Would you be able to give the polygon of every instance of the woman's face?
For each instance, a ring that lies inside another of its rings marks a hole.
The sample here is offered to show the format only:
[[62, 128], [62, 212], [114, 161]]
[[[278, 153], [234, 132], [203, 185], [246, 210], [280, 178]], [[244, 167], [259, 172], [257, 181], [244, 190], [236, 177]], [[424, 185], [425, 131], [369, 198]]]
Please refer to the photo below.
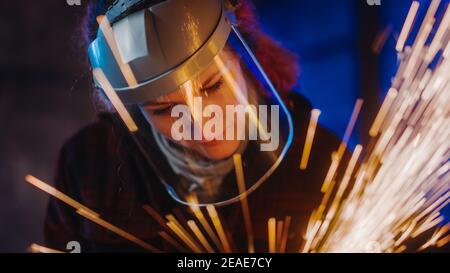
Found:
[[[192, 150], [209, 159], [218, 160], [226, 158], [234, 154], [238, 148], [242, 140], [238, 140], [236, 136], [231, 140], [226, 140], [226, 131], [234, 129], [237, 133], [237, 122], [230, 118], [225, 118], [227, 105], [235, 106], [242, 102], [242, 95], [247, 97], [247, 88], [238, 57], [229, 50], [224, 50], [217, 55], [212, 63], [194, 79], [173, 92], [146, 103], [141, 106], [151, 124], [159, 133], [186, 148]], [[223, 113], [222, 124], [222, 132], [215, 131], [216, 138], [210, 140], [203, 129], [201, 140], [187, 140], [175, 141], [171, 134], [172, 125], [180, 118], [171, 116], [172, 108], [177, 105], [186, 105], [190, 110], [192, 118], [192, 127], [199, 126], [199, 123], [205, 124], [209, 119], [214, 118], [214, 114], [207, 118], [202, 115], [196, 117], [191, 113], [203, 113], [203, 109], [209, 105], [215, 105], [221, 108]], [[197, 109], [197, 112], [193, 111], [192, 101], [194, 97], [202, 99], [201, 109]], [[217, 135], [221, 135], [221, 138], [217, 139]]]

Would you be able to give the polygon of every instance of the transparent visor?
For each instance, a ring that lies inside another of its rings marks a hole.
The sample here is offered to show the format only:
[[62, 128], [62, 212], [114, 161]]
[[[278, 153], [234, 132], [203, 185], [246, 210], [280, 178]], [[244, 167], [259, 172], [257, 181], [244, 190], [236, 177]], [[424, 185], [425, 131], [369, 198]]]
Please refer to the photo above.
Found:
[[190, 206], [225, 205], [238, 201], [256, 189], [269, 178], [282, 161], [292, 140], [292, 123], [291, 118], [279, 95], [272, 85], [238, 32], [233, 28], [223, 49], [212, 59], [210, 63], [195, 76], [172, 91], [153, 99], [130, 105], [120, 103], [119, 95], [113, 98], [119, 102], [114, 105], [133, 136], [148, 162], [173, 198], [179, 202]]

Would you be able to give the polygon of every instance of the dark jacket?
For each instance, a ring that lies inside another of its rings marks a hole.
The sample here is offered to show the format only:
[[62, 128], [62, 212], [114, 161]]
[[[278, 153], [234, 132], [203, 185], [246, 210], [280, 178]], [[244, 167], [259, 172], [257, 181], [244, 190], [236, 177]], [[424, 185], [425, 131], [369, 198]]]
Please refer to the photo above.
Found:
[[[100, 115], [98, 121], [84, 128], [66, 142], [61, 151], [56, 172], [55, 187], [98, 213], [102, 218], [165, 251], [173, 251], [161, 238], [157, 233], [163, 229], [143, 208], [143, 204], [148, 204], [163, 216], [174, 211], [188, 219], [194, 219], [188, 208], [175, 202], [168, 194], [158, 179], [144, 161], [129, 135], [116, 125], [110, 115]], [[248, 197], [257, 251], [267, 251], [267, 221], [271, 216], [283, 221], [285, 216], [292, 216], [292, 223], [289, 236], [288, 251], [298, 251], [310, 214], [318, 205], [322, 197], [320, 188], [331, 161], [331, 153], [339, 146], [339, 139], [323, 127], [318, 126], [307, 171], [299, 170], [299, 164], [310, 116], [311, 105], [299, 94], [291, 93], [285, 101], [291, 112], [295, 129], [293, 142], [285, 158], [272, 176]], [[45, 234], [46, 246], [65, 251], [67, 242], [72, 241], [80, 242], [82, 252], [143, 251], [141, 248], [77, 214], [74, 209], [51, 197], [49, 202], [45, 225]], [[218, 209], [221, 219], [230, 238], [235, 251], [246, 251], [246, 239], [244, 223], [242, 219], [240, 202]]]

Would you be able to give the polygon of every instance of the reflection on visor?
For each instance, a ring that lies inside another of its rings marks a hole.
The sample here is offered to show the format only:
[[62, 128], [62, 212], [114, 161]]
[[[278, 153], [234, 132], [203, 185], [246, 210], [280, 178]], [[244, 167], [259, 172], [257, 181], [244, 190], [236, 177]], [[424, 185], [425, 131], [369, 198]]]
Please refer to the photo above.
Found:
[[[204, 147], [210, 147], [221, 141], [233, 145], [232, 141], [255, 140], [259, 139], [267, 143], [260, 142], [261, 151], [273, 151], [277, 149], [279, 142], [279, 106], [261, 104], [258, 100], [255, 89], [249, 79], [244, 78], [239, 62], [230, 52], [217, 55], [212, 64], [195, 80], [191, 80], [182, 85], [178, 90], [156, 100], [142, 104], [141, 109], [147, 119], [158, 132], [167, 138], [177, 142], [186, 148], [190, 148], [211, 159], [221, 159], [231, 156], [235, 149], [229, 149], [228, 153], [215, 155], [211, 153]], [[229, 59], [227, 66], [223, 63]], [[267, 130], [270, 124], [272, 130]], [[239, 143], [235, 142], [234, 147]], [[199, 141], [202, 145], [197, 145]]]
[[[136, 104], [127, 104], [114, 92], [105, 76], [98, 70], [94, 70], [94, 76], [128, 128], [147, 159], [172, 197], [182, 204], [200, 206], [213, 205], [218, 206], [233, 203], [254, 190], [270, 176], [282, 160], [292, 140], [292, 121], [286, 108], [249, 49], [244, 43], [236, 29], [233, 28], [223, 49], [211, 60], [210, 64], [175, 90], [152, 99], [147, 99]], [[234, 172], [237, 155], [240, 160], [240, 172]], [[195, 196], [196, 204], [188, 200], [189, 196]]]

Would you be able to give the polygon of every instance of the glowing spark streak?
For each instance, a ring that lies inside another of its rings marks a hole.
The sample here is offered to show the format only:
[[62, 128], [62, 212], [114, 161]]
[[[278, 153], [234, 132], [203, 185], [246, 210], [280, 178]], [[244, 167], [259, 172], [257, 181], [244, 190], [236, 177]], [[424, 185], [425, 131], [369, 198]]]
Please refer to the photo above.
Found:
[[[212, 228], [204, 216], [199, 206], [192, 205], [190, 207], [196, 217], [204, 229], [215, 245], [219, 250], [224, 251], [224, 250], [217, 236], [214, 232]], [[187, 200], [190, 204], [198, 204], [198, 201], [195, 196], [189, 196], [188, 195]]]
[[308, 162], [316, 130], [318, 119], [321, 113], [321, 111], [317, 109], [313, 109], [311, 112], [310, 122], [308, 127], [307, 134], [304, 146], [300, 164], [300, 169], [305, 170], [307, 167]]
[[403, 76], [405, 78], [413, 76], [413, 73], [416, 66], [417, 68], [417, 63], [419, 60], [419, 55], [422, 51], [424, 47], [426, 40], [431, 32], [434, 21], [434, 19], [433, 19], [429, 21], [431, 22], [427, 22], [424, 27], [422, 32], [420, 32], [413, 47], [413, 49], [410, 57], [406, 67], [404, 71]]
[[276, 229], [276, 251], [278, 252], [280, 248], [281, 244], [281, 239], [283, 228], [283, 222], [282, 220], [278, 220], [277, 222]]
[[424, 59], [427, 62], [431, 62], [437, 52], [442, 45], [442, 39], [443, 39], [446, 32], [449, 28], [450, 24], [450, 10], [449, 6], [447, 6], [446, 11], [439, 27], [434, 37], [432, 42], [429, 47], [426, 55]]
[[394, 253], [400, 253], [406, 250], [406, 247], [407, 246], [403, 245], [399, 247], [392, 252]]
[[89, 212], [85, 211], [82, 209], [78, 209], [76, 212], [82, 216], [101, 226], [118, 235], [152, 252], [161, 252], [161, 251], [152, 246], [131, 234], [127, 232], [122, 229], [117, 227], [102, 219], [98, 217], [93, 217]]
[[158, 223], [159, 223], [161, 227], [166, 228], [166, 224], [165, 221], [159, 213], [150, 206], [148, 204], [144, 204], [146, 205], [143, 205], [143, 209]]
[[406, 19], [402, 28], [399, 38], [397, 42], [396, 49], [399, 52], [403, 51], [403, 48], [407, 38], [409, 34], [413, 23], [420, 5], [418, 1], [414, 1], [411, 6]]
[[[430, 239], [418, 249], [420, 251], [425, 249], [429, 247], [437, 245], [439, 239], [448, 232], [449, 228], [449, 226], [448, 224], [436, 230]], [[445, 239], [444, 237], [443, 239]]]
[[416, 67], [417, 67], [417, 61], [419, 60], [420, 54], [431, 31], [433, 27], [435, 20], [434, 16], [436, 12], [441, 1], [439, 0], [432, 0], [432, 1], [428, 9], [415, 41], [414, 42], [412, 52], [410, 56], [406, 67], [403, 73], [403, 77], [409, 79], [414, 76]]
[[291, 216], [286, 216], [284, 222], [283, 229], [279, 251], [280, 253], [284, 253], [286, 250], [289, 233], [289, 229], [291, 221]]
[[343, 141], [342, 141], [338, 150], [337, 154], [339, 158], [342, 158], [346, 148], [354, 127], [359, 114], [363, 103], [363, 99], [357, 99], [349, 122], [347, 126], [346, 130], [344, 134]]
[[348, 164], [348, 166], [346, 170], [338, 191], [336, 195], [339, 199], [337, 200], [340, 201], [349, 182], [351, 178], [351, 176], [357, 163], [357, 162], [362, 150], [362, 146], [358, 144], [355, 148], [351, 158]]
[[249, 253], [255, 253], [254, 244], [253, 231], [249, 207], [246, 193], [245, 180], [243, 170], [241, 155], [236, 153], [233, 157], [238, 187], [240, 194], [242, 197], [240, 198], [243, 217], [245, 225], [247, 235], [247, 239], [248, 249]]
[[[166, 224], [165, 220], [164, 219], [157, 211], [147, 204], [145, 204], [144, 206], [143, 204], [143, 209], [163, 228], [167, 231], [172, 232], [173, 232]], [[182, 252], [187, 252], [186, 249], [176, 242], [167, 232], [162, 231], [158, 233], [164, 240], [165, 240], [170, 244]]]
[[437, 247], [441, 247], [447, 244], [450, 240], [450, 235], [447, 235], [447, 236], [443, 238], [438, 241], [437, 241], [436, 245]]
[[220, 219], [214, 206], [208, 204], [207, 209], [208, 213], [218, 234], [222, 244], [223, 248], [226, 253], [231, 253], [231, 248], [225, 233], [222, 226]]
[[190, 249], [196, 253], [202, 253], [202, 251], [200, 249], [194, 242], [186, 232], [180, 225], [169, 221], [168, 223], [167, 221], [167, 226], [171, 229], [172, 229], [175, 234], [177, 234], [178, 237], [182, 239], [182, 240]]
[[387, 113], [395, 99], [397, 95], [398, 91], [393, 88], [391, 88], [388, 92], [384, 101], [372, 125], [370, 129], [369, 134], [370, 136], [374, 137], [378, 134], [379, 130], [380, 127]]
[[[450, 50], [450, 42], [445, 38], [449, 22], [448, 7], [439, 27], [429, 46], [425, 45], [435, 20], [434, 16], [440, 1], [432, 2], [411, 50], [402, 51], [401, 62], [391, 88], [396, 90], [396, 95], [382, 112], [383, 118], [378, 121], [371, 135], [380, 136], [372, 139], [354, 179], [355, 183], [347, 196], [341, 195], [343, 191], [337, 190], [335, 197], [343, 196], [327, 208], [325, 201], [313, 213], [308, 224], [303, 252], [359, 252], [372, 251], [376, 245], [376, 252], [401, 252], [406, 250], [404, 243], [433, 228], [444, 220], [439, 211], [450, 202], [449, 182], [450, 178], [449, 146], [450, 126], [450, 63], [448, 57]], [[440, 239], [447, 231], [445, 227], [437, 230], [421, 249], [434, 245], [441, 246], [449, 241], [447, 237]], [[336, 181], [336, 185], [345, 188], [350, 184], [345, 175], [341, 181]], [[432, 66], [430, 62], [438, 50], [443, 50], [443, 54]], [[332, 187], [328, 187], [324, 197], [331, 192]], [[336, 152], [333, 156], [335, 163], [338, 157]]]
[[93, 72], [94, 77], [100, 85], [103, 90], [105, 94], [120, 116], [124, 122], [130, 132], [135, 132], [139, 130], [136, 124], [118, 96], [114, 90], [110, 83], [101, 69], [95, 68]]
[[51, 195], [70, 206], [76, 209], [76, 212], [82, 216], [99, 225], [124, 238], [152, 252], [161, 252], [160, 250], [145, 242], [131, 234], [119, 228], [100, 218], [98, 213], [95, 212], [84, 206], [78, 202], [35, 177], [31, 175], [27, 175], [25, 178], [26, 181], [38, 188], [46, 192]]
[[[226, 83], [231, 89], [240, 105], [246, 106], [249, 105], [248, 99], [245, 95], [248, 91], [243, 91], [241, 87], [230, 70], [227, 67], [220, 56], [218, 54], [214, 59], [216, 64], [224, 78]], [[266, 140], [270, 139], [270, 138], [266, 129], [260, 122], [256, 112], [250, 108], [248, 112], [249, 116], [249, 121], [255, 124], [261, 137], [261, 139]]]
[[276, 219], [272, 217], [268, 221], [268, 235], [269, 249], [269, 253], [276, 253]]
[[[175, 232], [176, 229], [177, 231], [177, 235], [181, 234], [180, 239], [181, 237], [186, 244], [194, 251], [198, 253], [202, 252], [201, 248], [200, 247], [189, 233], [179, 222], [172, 214], [168, 214], [167, 216], [166, 214], [166, 219], [171, 223], [172, 227], [171, 229]], [[174, 227], [176, 228], [174, 230], [173, 226]]]
[[85, 211], [89, 211], [93, 216], [99, 217], [99, 214], [96, 213], [75, 200], [51, 186], [39, 179], [31, 175], [26, 175], [25, 180], [34, 186], [47, 193], [53, 196], [72, 207], [76, 209], [84, 209]]
[[348, 124], [342, 141], [339, 146], [338, 150], [333, 158], [333, 160], [329, 170], [323, 183], [321, 190], [322, 192], [326, 192], [329, 188], [331, 182], [334, 177], [340, 162], [345, 151], [347, 146], [347, 144], [352, 132], [360, 111], [363, 103], [363, 99], [358, 99], [355, 104]]
[[324, 236], [328, 228], [331, 221], [335, 217], [340, 204], [341, 200], [351, 178], [351, 174], [352, 174], [356, 165], [362, 150], [362, 146], [358, 144], [355, 148], [351, 158], [349, 162], [342, 181], [339, 185], [339, 187], [334, 199], [331, 205], [331, 207], [326, 216], [326, 218], [321, 227], [318, 233], [319, 238]]
[[29, 248], [32, 253], [65, 253], [65, 252], [50, 248], [46, 247], [33, 243]]
[[196, 224], [193, 220], [189, 220], [187, 223], [196, 236], [197, 238], [205, 249], [206, 249], [208, 253], [214, 253], [214, 251], [202, 233]]

